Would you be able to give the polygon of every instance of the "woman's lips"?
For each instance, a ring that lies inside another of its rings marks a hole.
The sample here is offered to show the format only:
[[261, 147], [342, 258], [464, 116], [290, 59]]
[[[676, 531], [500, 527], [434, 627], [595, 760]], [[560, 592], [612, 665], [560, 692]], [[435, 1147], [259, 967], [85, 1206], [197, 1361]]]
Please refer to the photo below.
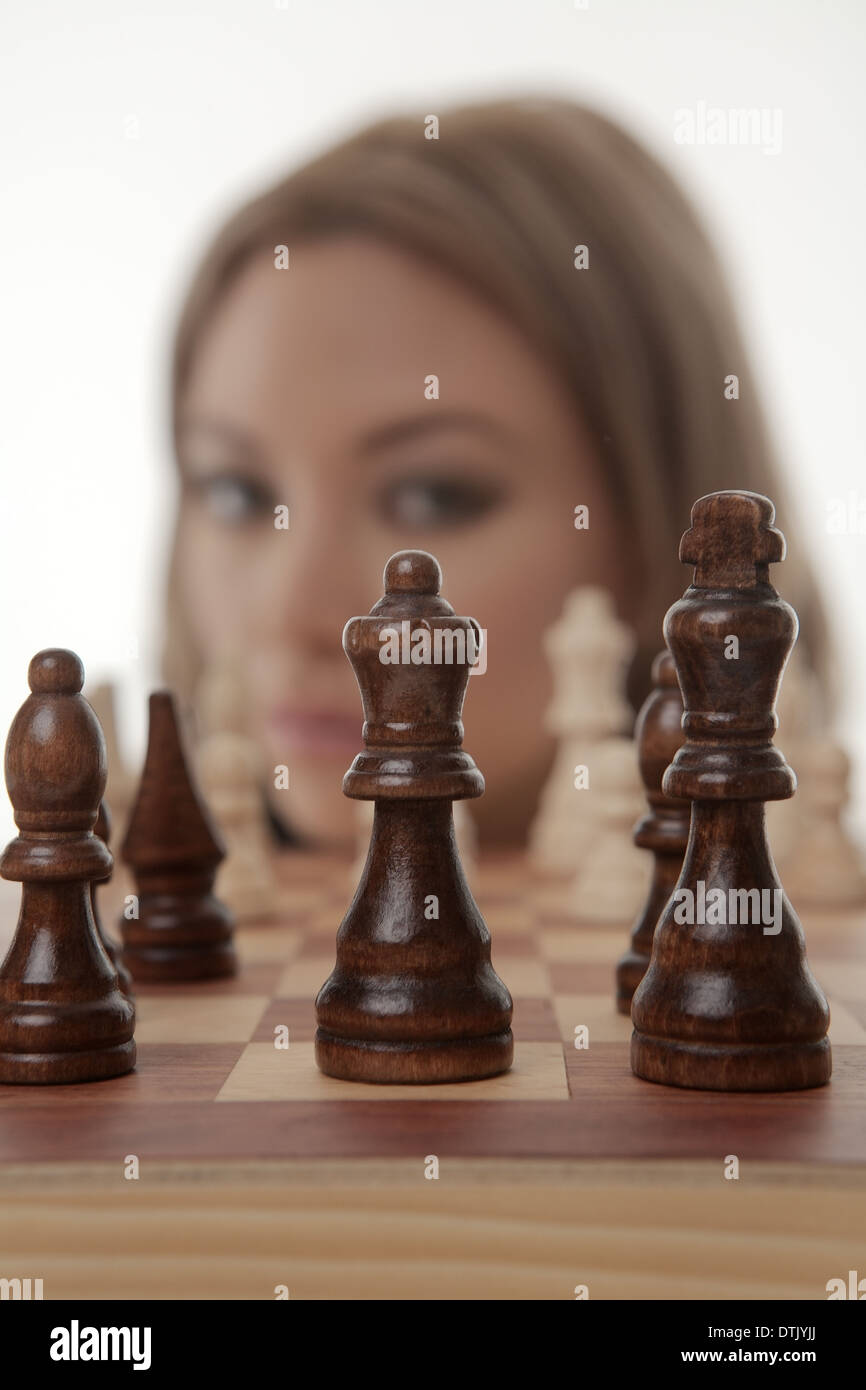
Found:
[[295, 754], [311, 754], [318, 755], [356, 753], [361, 750], [363, 719], [360, 714], [350, 716], [319, 711], [301, 711], [279, 710], [272, 713], [268, 720], [269, 733], [276, 747]]

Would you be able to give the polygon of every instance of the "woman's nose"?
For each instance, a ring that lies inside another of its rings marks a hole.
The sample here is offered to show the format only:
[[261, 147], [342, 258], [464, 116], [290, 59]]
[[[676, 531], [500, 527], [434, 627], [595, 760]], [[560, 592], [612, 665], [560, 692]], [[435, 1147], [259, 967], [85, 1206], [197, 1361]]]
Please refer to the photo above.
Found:
[[250, 567], [251, 599], [259, 632], [282, 640], [341, 651], [340, 638], [346, 619], [365, 607], [372, 576], [364, 574], [358, 530], [346, 498], [335, 495], [332, 490], [305, 489], [287, 513], [288, 526], [275, 525], [272, 533], [263, 538]]

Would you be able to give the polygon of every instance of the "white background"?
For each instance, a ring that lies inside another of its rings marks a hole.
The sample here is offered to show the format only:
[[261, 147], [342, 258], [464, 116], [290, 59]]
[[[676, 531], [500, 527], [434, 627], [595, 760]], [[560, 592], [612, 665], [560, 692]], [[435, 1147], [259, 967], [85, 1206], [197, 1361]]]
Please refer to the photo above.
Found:
[[[166, 426], [167, 351], [175, 306], [190, 266], [221, 215], [266, 180], [360, 123], [398, 107], [434, 114], [454, 98], [527, 91], [554, 92], [594, 101], [629, 126], [681, 176], [714, 227], [733, 281], [783, 460], [794, 474], [803, 530], [827, 592], [847, 667], [843, 734], [857, 759], [857, 822], [866, 828], [866, 535], [830, 536], [825, 523], [828, 499], [858, 492], [866, 505], [864, 457], [864, 36], [866, 13], [862, 0], [725, 0], [590, 0], [587, 9], [566, 0], [277, 0], [58, 0], [19, 2], [0, 24], [2, 394], [0, 552], [0, 731], [26, 693], [27, 660], [43, 645], [69, 645], [84, 655], [90, 680], [111, 676], [120, 682], [128, 754], [142, 752], [145, 695], [155, 676], [164, 550], [173, 508]], [[777, 156], [753, 147], [685, 146], [674, 143], [675, 111], [699, 104], [781, 109], [783, 139]], [[12, 817], [4, 803], [0, 831], [12, 834]]]

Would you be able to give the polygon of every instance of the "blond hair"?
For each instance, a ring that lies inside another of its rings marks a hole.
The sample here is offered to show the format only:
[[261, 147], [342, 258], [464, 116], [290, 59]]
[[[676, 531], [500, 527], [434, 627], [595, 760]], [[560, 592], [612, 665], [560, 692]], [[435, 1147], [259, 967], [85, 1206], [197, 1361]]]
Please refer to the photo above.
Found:
[[[772, 459], [753, 379], [719, 263], [697, 216], [671, 176], [624, 130], [597, 112], [563, 99], [523, 98], [462, 106], [440, 114], [440, 139], [425, 139], [423, 117], [408, 114], [379, 121], [293, 172], [240, 209], [219, 232], [197, 271], [179, 319], [174, 356], [175, 418], [196, 348], [216, 302], [253, 255], [270, 247], [360, 232], [413, 252], [446, 269], [510, 317], [569, 390], [592, 435], [611, 497], [633, 539], [643, 580], [633, 619], [640, 644], [630, 694], [642, 698], [666, 609], [690, 581], [676, 554], [694, 499], [722, 488], [744, 488], [767, 494], [776, 502], [778, 522], [791, 541], [793, 521]], [[822, 666], [825, 633], [820, 604], [801, 546], [791, 545], [782, 588], [800, 614], [802, 642], [812, 666]], [[187, 687], [198, 658], [187, 641], [177, 639], [183, 617], [174, 606], [166, 658], [170, 680]], [[573, 256], [578, 244], [588, 248], [589, 270], [576, 271]], [[724, 382], [733, 373], [739, 378], [739, 399], [727, 399]]]

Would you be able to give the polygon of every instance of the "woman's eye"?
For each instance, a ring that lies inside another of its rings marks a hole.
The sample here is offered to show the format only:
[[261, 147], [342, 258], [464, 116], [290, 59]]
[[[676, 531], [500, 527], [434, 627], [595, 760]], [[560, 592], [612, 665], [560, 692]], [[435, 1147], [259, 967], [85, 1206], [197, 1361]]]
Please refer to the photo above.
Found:
[[422, 528], [455, 525], [478, 520], [497, 506], [502, 499], [502, 490], [495, 485], [470, 481], [457, 477], [416, 478], [390, 483], [379, 495], [378, 506], [381, 513], [388, 522], [401, 526]]
[[188, 485], [196, 498], [214, 520], [223, 525], [237, 525], [272, 513], [273, 506], [269, 491], [259, 484], [245, 477], [228, 474], [215, 474], [191, 479]]

